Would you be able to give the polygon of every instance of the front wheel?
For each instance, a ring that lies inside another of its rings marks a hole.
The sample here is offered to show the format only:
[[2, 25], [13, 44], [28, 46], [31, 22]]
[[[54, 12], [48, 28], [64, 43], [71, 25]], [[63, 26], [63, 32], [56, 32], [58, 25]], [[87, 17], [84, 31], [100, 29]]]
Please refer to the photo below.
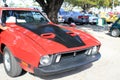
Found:
[[110, 36], [117, 37], [120, 35], [120, 31], [117, 29], [112, 29], [114, 30], [111, 30], [110, 34], [112, 35]]
[[22, 69], [14, 57], [10, 51], [7, 47], [4, 48], [4, 52], [3, 61], [5, 70], [8, 75], [12, 77], [16, 77], [20, 75], [22, 71]]

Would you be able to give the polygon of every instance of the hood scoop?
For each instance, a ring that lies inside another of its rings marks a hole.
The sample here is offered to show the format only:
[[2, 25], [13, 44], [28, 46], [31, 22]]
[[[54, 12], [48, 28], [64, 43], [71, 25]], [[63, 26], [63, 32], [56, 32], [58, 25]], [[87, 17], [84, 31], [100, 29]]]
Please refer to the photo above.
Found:
[[68, 35], [75, 37], [73, 36], [77, 36], [78, 35], [72, 32], [67, 32], [67, 34], [70, 34]]
[[53, 33], [46, 33], [39, 35], [43, 38], [47, 39], [51, 39], [55, 38], [56, 35]]

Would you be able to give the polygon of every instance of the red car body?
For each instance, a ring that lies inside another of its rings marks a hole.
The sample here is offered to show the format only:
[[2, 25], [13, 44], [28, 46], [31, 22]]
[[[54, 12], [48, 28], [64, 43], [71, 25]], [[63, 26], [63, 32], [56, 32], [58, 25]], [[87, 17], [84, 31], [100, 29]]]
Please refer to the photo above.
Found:
[[[21, 26], [26, 26], [26, 24], [19, 24], [11, 22], [6, 23], [6, 26], [10, 27], [7, 30], [3, 31], [1, 31], [0, 36], [0, 46], [1, 52], [3, 55], [4, 57], [4, 48], [7, 47], [7, 48], [11, 53], [15, 59], [22, 69], [31, 73], [38, 75], [57, 73], [75, 68], [89, 63], [98, 60], [100, 57], [100, 55], [98, 51], [100, 47], [100, 42], [90, 35], [82, 31], [78, 30], [74, 28], [58, 25], [53, 23], [48, 20], [48, 21], [46, 24], [42, 25], [42, 28], [38, 28], [34, 30], [33, 30], [30, 28], [23, 27]], [[2, 18], [4, 9], [5, 10], [9, 10], [20, 11], [31, 11], [40, 12], [38, 11], [33, 9], [25, 8], [0, 8], [0, 17]], [[92, 48], [95, 46], [97, 47], [97, 50], [95, 54], [86, 54], [89, 53], [91, 48], [94, 51]], [[48, 30], [43, 28], [49, 28], [48, 31], [49, 32], [42, 31], [44, 30]], [[47, 64], [47, 60], [51, 60], [51, 62]], [[57, 32], [52, 32], [52, 30], [53, 29]], [[19, 75], [12, 75], [12, 77], [17, 76]], [[49, 55], [46, 57], [42, 57], [46, 55]], [[45, 65], [40, 65], [43, 63]], [[42, 59], [44, 60], [42, 62], [41, 58]], [[7, 70], [8, 75], [10, 76], [8, 72]], [[29, 25], [28, 22], [27, 25]], [[30, 25], [31, 27], [31, 22]], [[52, 55], [52, 59], [51, 57]]]

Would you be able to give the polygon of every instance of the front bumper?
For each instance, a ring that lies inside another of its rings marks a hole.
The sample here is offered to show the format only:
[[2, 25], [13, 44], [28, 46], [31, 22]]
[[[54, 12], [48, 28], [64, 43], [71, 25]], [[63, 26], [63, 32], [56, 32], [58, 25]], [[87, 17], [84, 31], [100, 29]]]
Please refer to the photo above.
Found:
[[80, 56], [74, 57], [68, 60], [64, 60], [59, 63], [53, 64], [48, 66], [36, 68], [34, 70], [34, 74], [38, 76], [46, 75], [50, 75], [63, 72], [68, 71], [81, 66], [92, 62], [97, 60], [101, 57], [100, 53], [97, 54], [88, 56], [84, 54], [83, 54]]

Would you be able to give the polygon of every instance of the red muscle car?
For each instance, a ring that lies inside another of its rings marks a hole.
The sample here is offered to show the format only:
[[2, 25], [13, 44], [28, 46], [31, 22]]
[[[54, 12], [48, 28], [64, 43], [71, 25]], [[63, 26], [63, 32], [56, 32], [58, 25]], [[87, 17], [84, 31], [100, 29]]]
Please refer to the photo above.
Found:
[[6, 72], [9, 76], [14, 77], [18, 76], [21, 74], [22, 70], [32, 73], [39, 76], [40, 75], [49, 75], [58, 73], [73, 69], [97, 60], [100, 58], [99, 47], [100, 49], [100, 42], [90, 35], [82, 31], [78, 30], [74, 28], [58, 25], [53, 23], [41, 14], [42, 13], [37, 10], [28, 8], [0, 8], [0, 15], [2, 23], [6, 23], [4, 24], [9, 27], [8, 29], [3, 31], [1, 29], [0, 38], [0, 49], [2, 56], [3, 54], [3, 59], [4, 67]]

